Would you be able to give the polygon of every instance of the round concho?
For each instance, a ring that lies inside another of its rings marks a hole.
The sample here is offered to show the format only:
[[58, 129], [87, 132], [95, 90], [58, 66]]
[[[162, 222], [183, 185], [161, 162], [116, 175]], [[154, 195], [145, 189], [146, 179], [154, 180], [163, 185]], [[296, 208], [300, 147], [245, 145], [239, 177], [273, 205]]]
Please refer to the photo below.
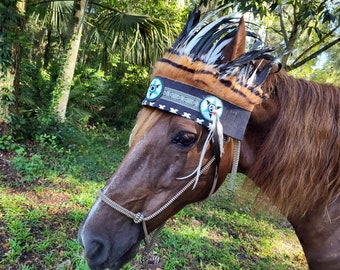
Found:
[[147, 100], [152, 101], [153, 101], [159, 98], [161, 95], [163, 91], [163, 86], [162, 81], [158, 78], [154, 78], [149, 87], [147, 91], [146, 98]]
[[200, 111], [204, 119], [211, 122], [213, 118], [212, 117], [215, 112], [219, 118], [220, 117], [222, 116], [223, 109], [223, 105], [222, 101], [218, 98], [214, 96], [207, 96], [201, 101], [200, 106]]

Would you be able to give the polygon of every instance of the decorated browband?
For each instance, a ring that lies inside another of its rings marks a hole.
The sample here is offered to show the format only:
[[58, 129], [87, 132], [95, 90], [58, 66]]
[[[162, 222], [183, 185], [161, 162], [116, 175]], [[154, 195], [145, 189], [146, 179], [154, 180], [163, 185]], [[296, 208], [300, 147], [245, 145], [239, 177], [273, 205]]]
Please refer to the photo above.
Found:
[[204, 91], [189, 85], [163, 77], [155, 77], [151, 83], [144, 100], [142, 104], [170, 112], [192, 120], [209, 128], [213, 121], [214, 113], [216, 113], [223, 127], [223, 133], [239, 140], [242, 139], [245, 127], [247, 125], [250, 115], [250, 111], [243, 109]]

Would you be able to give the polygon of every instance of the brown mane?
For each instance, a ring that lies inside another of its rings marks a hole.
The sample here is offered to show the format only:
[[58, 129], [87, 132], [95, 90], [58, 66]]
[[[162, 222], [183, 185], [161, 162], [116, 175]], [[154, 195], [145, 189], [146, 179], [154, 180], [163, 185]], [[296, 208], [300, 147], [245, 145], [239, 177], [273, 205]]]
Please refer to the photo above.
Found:
[[[301, 79], [296, 79], [287, 75], [284, 71], [269, 76], [266, 83], [263, 87], [272, 96], [264, 104], [260, 105], [259, 109], [274, 101], [278, 106], [277, 119], [268, 128], [268, 132], [259, 147], [255, 162], [251, 167], [248, 175], [262, 191], [284, 214], [292, 217], [304, 215], [317, 206], [325, 207], [340, 194], [340, 171], [339, 167], [340, 157], [340, 89], [331, 85], [321, 84]], [[256, 118], [256, 108], [252, 116]]]

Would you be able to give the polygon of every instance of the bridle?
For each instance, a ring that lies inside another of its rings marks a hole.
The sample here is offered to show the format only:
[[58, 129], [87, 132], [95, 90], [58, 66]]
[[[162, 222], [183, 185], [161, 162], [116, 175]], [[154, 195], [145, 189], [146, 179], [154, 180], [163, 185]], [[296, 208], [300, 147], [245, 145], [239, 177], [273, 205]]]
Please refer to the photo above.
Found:
[[[194, 177], [181, 189], [170, 199], [162, 206], [157, 210], [148, 216], [145, 216], [140, 212], [135, 213], [127, 209], [121, 205], [114, 201], [104, 194], [103, 190], [99, 190], [98, 193], [99, 198], [113, 209], [131, 219], [137, 224], [142, 223], [144, 234], [145, 248], [145, 252], [143, 252], [141, 261], [144, 267], [148, 266], [150, 260], [152, 263], [152, 265], [159, 263], [159, 258], [151, 255], [155, 237], [157, 236], [164, 224], [155, 230], [155, 234], [151, 237], [147, 230], [146, 222], [151, 220], [163, 212], [171, 205], [186, 191], [197, 183], [197, 177], [199, 177], [205, 173], [215, 161], [215, 155], [203, 166], [198, 175]], [[228, 187], [229, 189], [233, 189], [233, 183], [236, 176], [238, 162], [239, 158], [240, 146], [240, 141], [235, 140], [234, 155], [233, 165]], [[208, 197], [215, 192], [216, 187], [218, 178], [218, 169], [216, 165], [214, 178], [212, 186], [210, 191]], [[227, 139], [226, 143], [230, 142]]]
[[[126, 216], [132, 219], [136, 224], [143, 223], [149, 221], [157, 216], [164, 211], [178, 198], [190, 187], [194, 184], [195, 180], [195, 178], [194, 178], [190, 181], [180, 190], [169, 200], [162, 206], [157, 210], [150, 215], [145, 217], [141, 212], [135, 213], [129, 210], [112, 200], [104, 194], [102, 190], [98, 190], [98, 195], [104, 202], [117, 211]], [[211, 165], [215, 160], [215, 159], [214, 155], [207, 163], [203, 168], [201, 171], [201, 175], [207, 171]], [[210, 194], [213, 193], [216, 186], [217, 177], [215, 175], [214, 180]], [[147, 233], [144, 229], [144, 232], [147, 236]]]

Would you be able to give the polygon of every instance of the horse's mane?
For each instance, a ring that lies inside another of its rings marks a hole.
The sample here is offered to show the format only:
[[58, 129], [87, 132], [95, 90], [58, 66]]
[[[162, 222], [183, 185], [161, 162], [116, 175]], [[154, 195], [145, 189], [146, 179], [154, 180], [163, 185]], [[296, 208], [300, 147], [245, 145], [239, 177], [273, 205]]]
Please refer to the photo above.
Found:
[[315, 207], [325, 207], [340, 194], [340, 171], [339, 167], [340, 157], [340, 88], [330, 85], [317, 83], [288, 76], [285, 72], [281, 71], [268, 77], [263, 89], [270, 92], [271, 97], [267, 102], [273, 101], [279, 105], [278, 115], [259, 149], [255, 163], [250, 169], [248, 175], [262, 191], [284, 214], [291, 217], [304, 215]]

